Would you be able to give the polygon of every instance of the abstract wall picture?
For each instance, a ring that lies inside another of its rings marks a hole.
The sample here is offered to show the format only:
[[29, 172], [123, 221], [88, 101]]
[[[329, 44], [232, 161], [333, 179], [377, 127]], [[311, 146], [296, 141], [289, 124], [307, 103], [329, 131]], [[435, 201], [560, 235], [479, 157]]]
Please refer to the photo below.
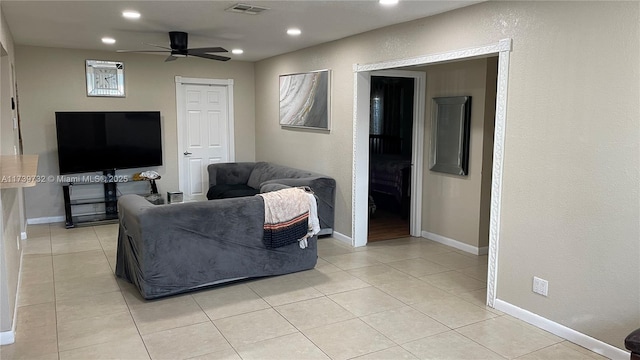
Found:
[[281, 75], [279, 79], [279, 106], [280, 126], [300, 127], [329, 130], [330, 115], [330, 103], [329, 92], [330, 70], [322, 70], [313, 72], [299, 74]]

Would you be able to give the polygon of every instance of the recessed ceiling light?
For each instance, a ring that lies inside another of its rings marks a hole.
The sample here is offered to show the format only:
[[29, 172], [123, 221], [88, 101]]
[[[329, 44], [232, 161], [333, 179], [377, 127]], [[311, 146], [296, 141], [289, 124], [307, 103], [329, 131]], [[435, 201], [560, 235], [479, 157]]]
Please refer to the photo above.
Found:
[[297, 28], [291, 28], [287, 30], [287, 34], [293, 36], [297, 36], [301, 34], [301, 30]]
[[379, 0], [379, 3], [382, 5], [386, 6], [390, 6], [398, 4], [399, 0]]
[[104, 44], [115, 44], [116, 42], [116, 40], [112, 38], [108, 37], [104, 37], [101, 39]]
[[122, 12], [122, 16], [128, 19], [139, 19], [141, 16], [140, 12], [128, 10]]
[[234, 54], [243, 54], [244, 51], [241, 49], [233, 49], [232, 52]]

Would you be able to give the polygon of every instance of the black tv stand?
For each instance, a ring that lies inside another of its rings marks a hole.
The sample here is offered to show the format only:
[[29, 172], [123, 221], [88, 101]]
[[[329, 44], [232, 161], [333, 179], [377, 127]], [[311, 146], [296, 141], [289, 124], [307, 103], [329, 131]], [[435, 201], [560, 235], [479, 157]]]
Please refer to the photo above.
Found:
[[115, 177], [115, 170], [108, 170], [103, 172], [104, 180], [105, 178], [104, 187], [105, 213], [107, 215], [115, 215], [117, 219], [117, 183], [112, 181]]
[[[117, 204], [118, 200], [118, 186], [136, 181], [130, 178], [117, 176], [114, 170], [103, 171], [102, 177], [98, 175], [82, 176], [73, 176], [69, 179], [78, 181], [70, 181], [63, 186], [63, 192], [65, 212], [65, 228], [71, 228], [86, 225], [96, 225], [112, 223], [116, 223], [118, 220]], [[92, 198], [78, 198], [74, 199], [72, 196], [72, 188], [75, 186], [84, 186], [89, 185], [98, 186], [102, 183], [103, 187], [103, 196]], [[73, 207], [83, 205], [92, 205], [95, 204], [104, 204], [104, 212], [95, 214], [77, 215], [73, 215]], [[139, 194], [144, 196], [149, 194]]]

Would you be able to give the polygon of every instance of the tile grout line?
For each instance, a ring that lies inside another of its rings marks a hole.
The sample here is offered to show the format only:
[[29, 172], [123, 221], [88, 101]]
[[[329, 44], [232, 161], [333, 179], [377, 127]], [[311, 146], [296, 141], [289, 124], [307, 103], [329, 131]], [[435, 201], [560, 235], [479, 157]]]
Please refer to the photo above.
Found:
[[[192, 297], [194, 301], [200, 309], [205, 315], [209, 321], [216, 329], [220, 334], [226, 342], [240, 358], [242, 358], [235, 347], [234, 347], [225, 335], [215, 323], [214, 321], [204, 309], [203, 309], [201, 304], [194, 298], [196, 297]], [[200, 355], [198, 356], [203, 356], [211, 353], [207, 353], [207, 354]], [[246, 287], [253, 291], [254, 290], [250, 289], [248, 286]], [[271, 305], [267, 303], [269, 306]]]
[[55, 268], [54, 264], [53, 251], [53, 237], [51, 233], [51, 229], [49, 224], [49, 232], [50, 236], [49, 238], [51, 249], [51, 265], [53, 293], [54, 313], [55, 318], [56, 338], [56, 346], [58, 360], [60, 357], [60, 339], [58, 325], [58, 306], [56, 294]]

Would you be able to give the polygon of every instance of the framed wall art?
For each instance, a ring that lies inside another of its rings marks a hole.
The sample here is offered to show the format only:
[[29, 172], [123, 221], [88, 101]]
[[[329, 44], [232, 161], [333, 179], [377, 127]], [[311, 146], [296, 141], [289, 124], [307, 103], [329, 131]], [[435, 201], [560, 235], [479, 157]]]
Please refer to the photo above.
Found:
[[330, 130], [330, 70], [320, 70], [306, 73], [280, 75], [279, 80], [279, 122], [282, 127], [296, 127], [313, 129]]

